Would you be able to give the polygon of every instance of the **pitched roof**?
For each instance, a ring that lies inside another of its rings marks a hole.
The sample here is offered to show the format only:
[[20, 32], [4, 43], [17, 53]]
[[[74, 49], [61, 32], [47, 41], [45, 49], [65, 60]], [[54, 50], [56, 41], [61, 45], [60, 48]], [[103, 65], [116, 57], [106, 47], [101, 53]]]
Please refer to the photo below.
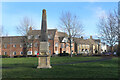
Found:
[[[48, 35], [50, 35], [51, 39], [53, 39], [55, 35], [57, 29], [48, 29]], [[38, 35], [40, 36], [41, 34], [41, 30], [31, 30], [33, 31], [29, 32], [29, 35], [35, 35], [33, 36]]]
[[80, 38], [74, 38], [74, 41], [78, 44], [85, 44], [90, 45], [90, 44], [89, 40], [84, 39]]
[[17, 43], [15, 44], [20, 43], [22, 42], [22, 38], [25, 36], [6, 36], [2, 37], [2, 43]]
[[67, 33], [63, 32], [58, 32], [58, 37], [68, 37]]
[[59, 38], [59, 42], [63, 42], [61, 41], [65, 38], [63, 37], [57, 37]]
[[93, 39], [97, 42], [100, 42], [100, 39]]
[[[23, 37], [26, 37], [24, 36], [3, 36], [2, 39], [2, 43], [13, 43], [17, 44], [18, 43], [22, 43], [22, 41]], [[55, 35], [55, 33], [57, 29], [48, 29], [48, 35], [50, 35], [50, 38], [53, 39]], [[41, 32], [41, 30], [33, 30], [28, 34], [31, 35], [35, 35], [33, 36], [38, 35], [40, 36]]]

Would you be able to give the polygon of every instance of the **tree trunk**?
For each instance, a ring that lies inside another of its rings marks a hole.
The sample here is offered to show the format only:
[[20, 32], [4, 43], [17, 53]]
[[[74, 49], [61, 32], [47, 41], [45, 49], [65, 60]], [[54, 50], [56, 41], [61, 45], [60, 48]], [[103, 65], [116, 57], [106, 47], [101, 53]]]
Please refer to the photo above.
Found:
[[110, 48], [111, 53], [113, 54], [113, 45], [111, 45]]
[[117, 51], [117, 55], [120, 56], [120, 37], [119, 35], [118, 42]]
[[72, 58], [72, 53], [71, 42], [71, 36], [70, 39], [70, 52]]

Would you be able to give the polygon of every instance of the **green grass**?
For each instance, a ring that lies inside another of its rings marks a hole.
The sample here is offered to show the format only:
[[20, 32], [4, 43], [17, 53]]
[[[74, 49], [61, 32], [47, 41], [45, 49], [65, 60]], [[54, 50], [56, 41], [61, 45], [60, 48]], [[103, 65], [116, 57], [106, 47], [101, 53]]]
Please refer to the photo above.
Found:
[[[33, 58], [27, 57], [29, 58], [3, 58], [2, 61], [2, 67], [3, 65], [2, 73], [2, 77], [5, 78], [118, 78], [118, 59], [119, 58], [115, 57], [109, 60], [95, 62], [83, 63], [74, 64], [60, 65], [53, 65], [51, 69], [37, 69], [37, 58]], [[73, 62], [79, 61], [83, 61], [94, 60], [100, 59], [103, 57], [71, 57], [73, 58], [67, 57], [51, 57], [51, 64], [57, 64]]]

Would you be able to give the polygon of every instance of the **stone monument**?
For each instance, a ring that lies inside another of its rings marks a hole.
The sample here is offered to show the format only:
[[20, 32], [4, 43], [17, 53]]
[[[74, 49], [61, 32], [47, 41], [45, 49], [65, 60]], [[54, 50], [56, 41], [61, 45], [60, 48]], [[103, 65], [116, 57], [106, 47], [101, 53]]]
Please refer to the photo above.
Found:
[[46, 15], [46, 11], [44, 8], [42, 11], [42, 20], [41, 31], [40, 44], [40, 50], [39, 48], [40, 52], [39, 50], [40, 54], [38, 56], [38, 64], [37, 68], [51, 68], [50, 63], [50, 59], [49, 48], [48, 43], [49, 45], [48, 40], [48, 34], [47, 25], [47, 21], [46, 17], [47, 19]]

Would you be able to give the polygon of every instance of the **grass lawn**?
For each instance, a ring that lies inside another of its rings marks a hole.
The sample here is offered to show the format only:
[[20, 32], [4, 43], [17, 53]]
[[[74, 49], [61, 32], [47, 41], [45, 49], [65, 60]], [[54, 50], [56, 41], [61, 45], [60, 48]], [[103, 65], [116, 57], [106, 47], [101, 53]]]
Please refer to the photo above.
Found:
[[[80, 63], [75, 64], [59, 65], [52, 65], [52, 68], [50, 69], [36, 69], [38, 61], [37, 57], [29, 57], [27, 58], [3, 58], [2, 61], [2, 67], [3, 65], [2, 73], [2, 77], [5, 78], [118, 78], [118, 58], [116, 57], [114, 57], [111, 59], [103, 61], [92, 62]], [[51, 57], [51, 64], [59, 64], [73, 62], [80, 61], [95, 60], [103, 58], [101, 57], [71, 57], [73, 58], [67, 57]]]

